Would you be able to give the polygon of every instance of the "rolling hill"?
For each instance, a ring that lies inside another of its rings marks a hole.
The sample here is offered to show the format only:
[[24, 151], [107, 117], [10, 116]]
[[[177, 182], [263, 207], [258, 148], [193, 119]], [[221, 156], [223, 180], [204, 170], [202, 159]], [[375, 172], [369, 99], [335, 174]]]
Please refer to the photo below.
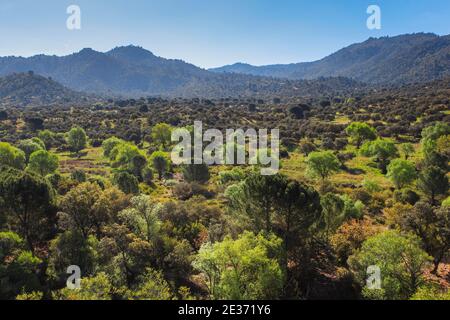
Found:
[[76, 92], [65, 87], [49, 78], [48, 78], [29, 72], [27, 73], [15, 73], [2, 78], [0, 78], [0, 105], [29, 106], [55, 105], [78, 104], [82, 104], [94, 100], [94, 97], [88, 96], [88, 95]]

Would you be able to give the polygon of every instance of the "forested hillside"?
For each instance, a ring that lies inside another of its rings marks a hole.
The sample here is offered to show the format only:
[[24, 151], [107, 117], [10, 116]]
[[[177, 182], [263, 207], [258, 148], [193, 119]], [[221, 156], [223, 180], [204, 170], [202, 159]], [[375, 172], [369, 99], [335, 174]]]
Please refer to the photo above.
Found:
[[85, 104], [89, 102], [95, 101], [94, 96], [89, 96], [89, 95], [76, 92], [64, 87], [50, 78], [46, 78], [35, 74], [33, 72], [14, 74], [0, 78], [0, 106], [31, 106], [52, 105]]
[[419, 33], [392, 37], [371, 38], [361, 43], [353, 44], [334, 53], [318, 61], [285, 65], [253, 66], [246, 64], [238, 63], [234, 65], [213, 69], [211, 71], [222, 73], [235, 73], [294, 79], [314, 79], [318, 77], [335, 77], [339, 76], [351, 78], [363, 82], [373, 84], [398, 84], [405, 83], [426, 82], [450, 76], [450, 35], [438, 36], [434, 34]]
[[[450, 277], [450, 232], [449, 167], [450, 148], [449, 79], [396, 88], [289, 97], [280, 95], [259, 98], [185, 99], [148, 98], [101, 101], [69, 108], [62, 106], [7, 107], [0, 110], [0, 299], [108, 300], [231, 299], [418, 299], [449, 299]], [[170, 138], [175, 128], [191, 128], [194, 121], [202, 121], [205, 128], [281, 129], [280, 172], [270, 176], [260, 175], [261, 165], [174, 165], [170, 154], [174, 146]], [[82, 278], [82, 288], [73, 291], [66, 286], [68, 266], [79, 266]], [[379, 267], [382, 276], [380, 289], [366, 286], [367, 269]]]

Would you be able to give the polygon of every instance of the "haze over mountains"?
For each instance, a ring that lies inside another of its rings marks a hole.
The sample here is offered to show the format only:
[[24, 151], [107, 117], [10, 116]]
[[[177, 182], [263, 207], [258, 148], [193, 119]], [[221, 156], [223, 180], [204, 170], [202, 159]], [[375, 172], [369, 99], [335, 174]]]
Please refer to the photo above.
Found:
[[420, 33], [393, 37], [371, 38], [364, 42], [351, 45], [318, 61], [283, 65], [253, 66], [248, 64], [240, 63], [209, 70], [216, 72], [234, 73], [276, 77], [292, 79], [312, 79], [320, 77], [330, 77], [341, 76], [372, 84], [398, 84], [430, 81], [450, 75], [450, 35], [440, 36], [429, 33]]
[[97, 52], [91, 49], [84, 49], [77, 53], [63, 57], [39, 55], [28, 58], [18, 57], [10, 57], [0, 58], [0, 77], [14, 73], [26, 73], [30, 71], [45, 77], [49, 77], [71, 89], [99, 95], [112, 96], [138, 97], [143, 96], [202, 97], [257, 96], [261, 97], [279, 94], [290, 96], [298, 95], [305, 96], [336, 92], [340, 92], [363, 86], [355, 81], [341, 77], [304, 81], [280, 79], [247, 75], [231, 74], [218, 74], [200, 68], [180, 60], [171, 60], [158, 57], [149, 51], [137, 46], [117, 47], [106, 53]]
[[34, 56], [29, 58], [15, 57], [0, 58], [0, 76], [9, 74], [13, 72], [26, 72], [31, 70], [38, 74], [49, 77], [72, 89], [96, 93], [126, 94], [141, 93], [154, 94], [168, 92], [185, 83], [192, 77], [202, 77], [209, 72], [180, 61], [163, 59], [155, 56], [150, 52], [138, 47], [130, 46], [117, 48], [105, 53], [98, 52], [91, 49], [84, 49], [77, 53], [62, 57], [41, 55]]
[[439, 36], [432, 34], [414, 34], [389, 38], [371, 39], [359, 44], [352, 45], [316, 62], [258, 67], [242, 64], [233, 65], [211, 70], [205, 70], [180, 60], [164, 59], [143, 48], [134, 46], [120, 47], [104, 53], [88, 49], [66, 56], [57, 56], [39, 55], [28, 58], [18, 57], [0, 57], [0, 77], [16, 73], [26, 73], [31, 70], [36, 74], [51, 78], [72, 90], [105, 95], [140, 96], [160, 95], [165, 96], [196, 97], [261, 96], [278, 94], [285, 95], [303, 95], [330, 94], [335, 91], [339, 92], [363, 86], [360, 82], [372, 84], [398, 84], [429, 81], [450, 75], [450, 36]]

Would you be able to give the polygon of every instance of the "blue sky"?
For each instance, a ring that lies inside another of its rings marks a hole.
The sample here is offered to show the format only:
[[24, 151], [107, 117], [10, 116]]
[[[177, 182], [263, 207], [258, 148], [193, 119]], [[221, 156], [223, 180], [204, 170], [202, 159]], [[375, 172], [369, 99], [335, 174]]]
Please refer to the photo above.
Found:
[[[418, 32], [433, 32], [441, 35], [450, 33], [450, 0], [444, 0], [223, 0], [11, 0], [0, 0], [0, 56], [17, 55], [28, 56], [40, 53], [63, 55], [78, 51], [86, 46], [104, 52], [116, 46], [133, 44], [142, 46], [160, 56], [182, 59], [202, 67], [215, 67], [240, 61], [257, 65], [311, 61], [319, 59], [347, 45], [373, 37]], [[82, 30], [70, 31], [66, 28], [66, 8], [72, 4], [80, 5], [82, 15]], [[366, 10], [370, 4], [379, 4], [382, 14], [382, 30], [369, 30], [366, 26], [367, 15]]]

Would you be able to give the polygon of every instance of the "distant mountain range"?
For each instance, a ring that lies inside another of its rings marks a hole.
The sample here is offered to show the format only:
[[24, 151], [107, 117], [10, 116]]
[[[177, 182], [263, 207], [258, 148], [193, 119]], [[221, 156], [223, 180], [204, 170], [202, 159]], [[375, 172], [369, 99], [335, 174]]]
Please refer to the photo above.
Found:
[[205, 77], [209, 72], [178, 60], [169, 60], [157, 57], [150, 52], [139, 47], [130, 46], [117, 48], [105, 53], [98, 52], [91, 49], [84, 49], [77, 53], [62, 57], [54, 56], [39, 55], [28, 58], [16, 57], [10, 57], [0, 58], [0, 76], [9, 74], [13, 72], [27, 72], [31, 70], [38, 74], [49, 77], [72, 89], [94, 93], [138, 95], [143, 94], [163, 94], [172, 91], [188, 82], [193, 78]]
[[331, 94], [335, 92], [342, 92], [363, 86], [352, 80], [340, 77], [314, 80], [310, 81], [295, 81], [247, 75], [233, 74], [219, 74], [205, 70], [180, 60], [171, 60], [158, 57], [143, 48], [134, 46], [116, 48], [106, 53], [97, 52], [91, 49], [84, 49], [77, 53], [63, 57], [40, 55], [28, 58], [18, 57], [10, 57], [0, 58], [0, 76], [15, 73], [26, 73], [30, 71], [45, 77], [50, 77], [65, 86], [74, 90], [100, 95], [134, 97], [144, 96], [207, 97], [215, 98], [220, 97], [256, 96], [260, 97], [277, 95], [290, 96], [308, 96], [320, 94]]
[[34, 74], [32, 71], [27, 73], [16, 73], [0, 78], [0, 105], [30, 106], [82, 104], [98, 100], [94, 97], [83, 93], [76, 92], [63, 86], [49, 78]]
[[415, 34], [390, 38], [370, 39], [363, 43], [350, 46], [317, 62], [259, 67], [241, 64], [210, 70], [205, 70], [180, 60], [174, 60], [158, 57], [149, 51], [137, 46], [119, 47], [104, 53], [88, 49], [66, 56], [57, 56], [39, 55], [27, 58], [19, 57], [0, 57], [0, 77], [15, 73], [25, 73], [32, 71], [47, 78], [50, 77], [64, 86], [73, 90], [110, 96], [147, 96], [214, 97], [288, 95], [286, 96], [327, 94], [360, 88], [363, 82], [373, 84], [398, 84], [427, 81], [450, 75], [450, 36], [441, 37], [431, 34]]
[[210, 71], [221, 73], [233, 73], [275, 77], [291, 79], [312, 79], [320, 77], [334, 77], [338, 76], [347, 77], [370, 84], [400, 84], [420, 82], [426, 82], [445, 77], [450, 75], [450, 35], [443, 36], [427, 33], [420, 33], [391, 37], [371, 38], [364, 42], [351, 45], [318, 61], [283, 65], [254, 66], [242, 63], [211, 69]]

